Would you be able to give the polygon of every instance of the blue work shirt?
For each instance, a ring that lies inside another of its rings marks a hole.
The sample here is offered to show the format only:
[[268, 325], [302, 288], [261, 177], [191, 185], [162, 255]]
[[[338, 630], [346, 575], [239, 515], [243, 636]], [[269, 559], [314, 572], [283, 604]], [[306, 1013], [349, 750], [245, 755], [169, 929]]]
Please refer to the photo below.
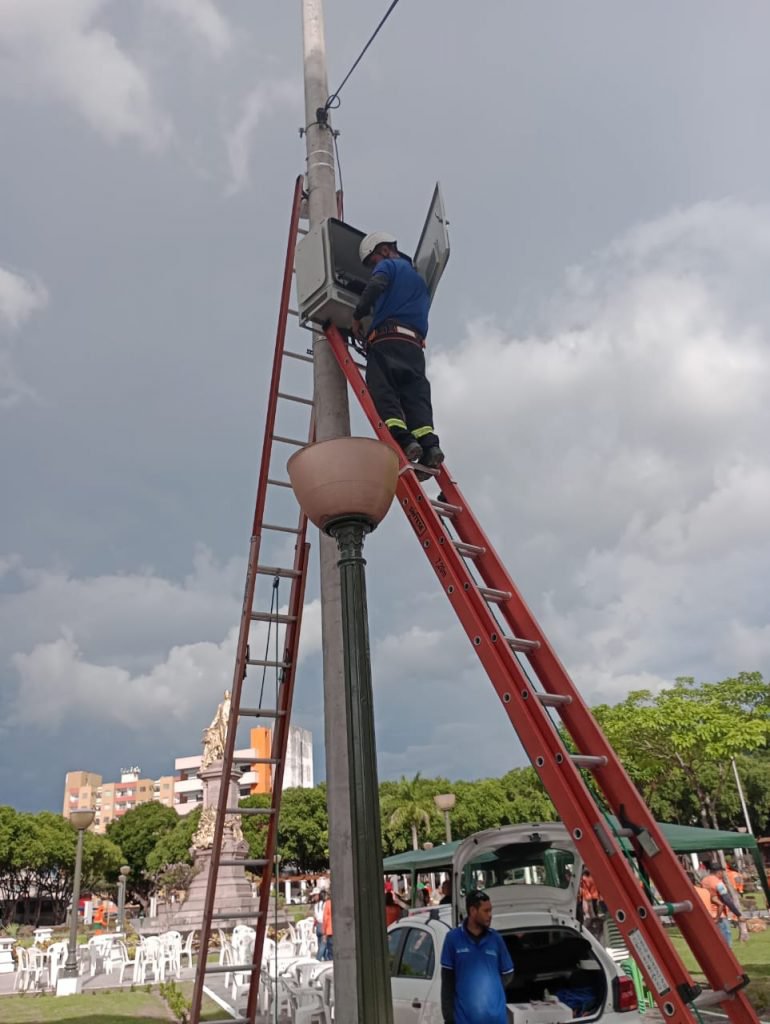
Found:
[[444, 943], [441, 958], [441, 967], [453, 971], [455, 979], [455, 1024], [507, 1024], [505, 993], [501, 975], [513, 972], [513, 963], [504, 941], [498, 932], [490, 928], [478, 938], [473, 937], [463, 925], [451, 930]]
[[424, 339], [428, 332], [428, 313], [430, 305], [430, 298], [427, 287], [422, 278], [407, 259], [387, 259], [379, 262], [373, 270], [373, 275], [382, 275], [387, 278], [388, 286], [378, 298], [374, 306], [371, 329], [375, 329], [390, 319], [417, 331]]

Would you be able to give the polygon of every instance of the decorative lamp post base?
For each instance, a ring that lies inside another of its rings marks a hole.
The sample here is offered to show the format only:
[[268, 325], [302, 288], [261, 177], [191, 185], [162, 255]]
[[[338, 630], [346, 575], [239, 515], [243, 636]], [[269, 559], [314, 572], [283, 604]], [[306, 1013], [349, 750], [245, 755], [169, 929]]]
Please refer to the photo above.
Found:
[[55, 992], [56, 996], [66, 996], [79, 994], [82, 989], [82, 980], [76, 973], [74, 976], [66, 975], [63, 969], [57, 977], [56, 990]]

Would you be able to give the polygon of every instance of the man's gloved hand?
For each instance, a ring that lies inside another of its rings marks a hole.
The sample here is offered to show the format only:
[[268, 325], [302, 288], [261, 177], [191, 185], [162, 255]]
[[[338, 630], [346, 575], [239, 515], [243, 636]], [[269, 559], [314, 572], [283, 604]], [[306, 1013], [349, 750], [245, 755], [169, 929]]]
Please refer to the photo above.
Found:
[[361, 320], [355, 319], [355, 317], [352, 321], [351, 329], [354, 336], [360, 340], [364, 340], [364, 335], [363, 328]]

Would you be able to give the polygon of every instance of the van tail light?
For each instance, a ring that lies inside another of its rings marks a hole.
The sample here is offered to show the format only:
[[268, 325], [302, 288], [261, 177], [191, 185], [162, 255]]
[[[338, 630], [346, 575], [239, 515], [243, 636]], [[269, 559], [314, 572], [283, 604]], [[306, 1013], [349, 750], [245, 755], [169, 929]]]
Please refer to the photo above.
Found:
[[613, 985], [614, 1007], [617, 1012], [637, 1011], [638, 1007], [638, 1001], [633, 981], [629, 976], [622, 975], [614, 978]]

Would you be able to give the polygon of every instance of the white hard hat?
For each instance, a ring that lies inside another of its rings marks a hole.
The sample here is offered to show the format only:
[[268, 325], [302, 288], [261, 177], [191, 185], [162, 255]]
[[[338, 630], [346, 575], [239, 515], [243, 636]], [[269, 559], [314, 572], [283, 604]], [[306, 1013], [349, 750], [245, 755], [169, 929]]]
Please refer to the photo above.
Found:
[[360, 244], [359, 251], [360, 261], [365, 264], [367, 260], [378, 246], [382, 244], [389, 244], [397, 247], [397, 240], [392, 234], [385, 232], [374, 232], [367, 235]]

